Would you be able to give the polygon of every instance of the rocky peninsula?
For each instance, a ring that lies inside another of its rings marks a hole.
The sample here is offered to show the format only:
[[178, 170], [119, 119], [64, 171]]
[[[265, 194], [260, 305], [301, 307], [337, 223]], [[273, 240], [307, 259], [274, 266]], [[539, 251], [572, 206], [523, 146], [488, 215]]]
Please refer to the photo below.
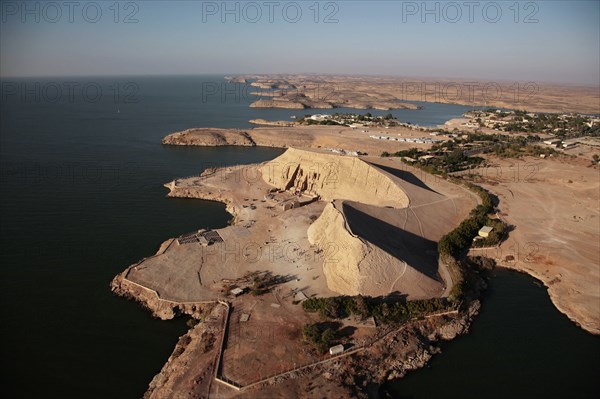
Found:
[[[438, 343], [466, 333], [479, 308], [479, 294], [486, 286], [485, 277], [490, 268], [489, 256], [502, 264], [539, 276], [550, 288], [550, 296], [558, 307], [589, 332], [597, 333], [597, 322], [590, 315], [594, 308], [585, 296], [585, 306], [570, 306], [582, 296], [564, 294], [571, 274], [536, 255], [514, 259], [502, 252], [511, 242], [502, 243], [500, 254], [472, 250], [467, 261], [449, 261], [438, 256], [436, 242], [462, 222], [482, 200], [466, 188], [407, 165], [396, 158], [374, 156], [417, 146], [427, 148], [432, 145], [375, 140], [364, 132], [341, 126], [305, 126], [296, 125], [245, 129], [190, 129], [165, 136], [162, 144], [206, 146], [274, 146], [288, 149], [278, 158], [261, 164], [208, 169], [199, 175], [166, 183], [170, 196], [223, 202], [235, 219], [224, 229], [188, 232], [164, 242], [156, 254], [129, 267], [112, 281], [113, 292], [138, 301], [161, 319], [190, 315], [190, 331], [182, 337], [165, 366], [150, 384], [145, 398], [221, 397], [258, 398], [288, 395], [305, 398], [374, 396], [373, 388], [425, 365], [432, 356], [440, 351]], [[515, 189], [529, 195], [534, 185], [514, 185], [488, 176], [480, 182], [503, 200], [498, 215], [517, 225], [523, 221], [507, 215]], [[342, 353], [323, 354], [307, 337], [307, 326], [325, 326], [336, 331], [332, 342], [343, 346]], [[388, 306], [417, 309], [413, 317], [403, 316], [402, 322], [389, 322], [390, 315], [380, 311]], [[367, 310], [339, 314], [329, 306], [348, 297]], [[467, 288], [460, 303], [452, 302], [458, 269]], [[386, 134], [411, 135], [423, 134], [403, 127], [393, 127]], [[330, 303], [315, 314], [306, 303]], [[575, 221], [588, 225], [597, 217], [592, 213]], [[535, 225], [525, 223], [525, 232], [537, 231]], [[588, 292], [591, 288], [577, 279], [580, 289]], [[593, 200], [593, 189], [580, 187]]]
[[[262, 164], [208, 170], [200, 176], [176, 180], [166, 185], [173, 197], [209, 199], [224, 202], [235, 218], [231, 226], [213, 231], [200, 230], [166, 241], [155, 255], [132, 265], [113, 280], [113, 292], [139, 301], [157, 317], [168, 319], [187, 313], [197, 323], [180, 341], [168, 362], [150, 385], [146, 398], [197, 396], [250, 397], [272, 396], [291, 389], [300, 397], [319, 397], [329, 395], [366, 394], [361, 381], [380, 383], [422, 366], [437, 351], [435, 342], [466, 332], [479, 307], [476, 298], [459, 308], [435, 312], [405, 323], [377, 326], [367, 319], [345, 318], [340, 323], [351, 327], [352, 334], [339, 337], [350, 348], [338, 357], [319, 353], [301, 339], [303, 325], [322, 322], [321, 316], [303, 311], [301, 304], [307, 298], [323, 298], [358, 294], [375, 298], [401, 292], [409, 300], [444, 297], [452, 283], [445, 265], [437, 260], [435, 242], [460, 222], [477, 203], [475, 196], [468, 191], [443, 180], [422, 181], [401, 163], [376, 157], [363, 158], [339, 155], [326, 151], [289, 148], [280, 158]], [[220, 144], [223, 139], [244, 142], [241, 133], [233, 135], [208, 130], [206, 135]], [[248, 374], [242, 365], [254, 362], [263, 365]], [[263, 293], [257, 281], [268, 282]], [[236, 287], [243, 293], [231, 294]], [[210, 145], [202, 139], [197, 145]], [[323, 382], [315, 387], [315, 378]], [[392, 238], [401, 236], [400, 244]]]

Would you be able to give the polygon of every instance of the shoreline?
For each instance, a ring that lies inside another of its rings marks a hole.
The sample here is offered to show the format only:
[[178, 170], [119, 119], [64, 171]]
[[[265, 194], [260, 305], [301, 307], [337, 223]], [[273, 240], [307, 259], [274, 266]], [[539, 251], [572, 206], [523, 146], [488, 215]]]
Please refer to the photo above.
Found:
[[[568, 307], [561, 303], [561, 298], [556, 294], [552, 288], [552, 284], [548, 283], [553, 281], [554, 277], [544, 275], [543, 273], [532, 269], [526, 265], [521, 266], [517, 265], [513, 266], [509, 265], [505, 267], [525, 273], [541, 281], [547, 289], [550, 299], [557, 311], [566, 315], [575, 325], [589, 333], [596, 335], [600, 335], [600, 329], [592, 323], [587, 323], [581, 320], [579, 315], [575, 314]], [[184, 140], [180, 145], [188, 145]], [[503, 259], [495, 259], [500, 263], [501, 263]], [[311, 146], [312, 148], [321, 149], [317, 146]], [[493, 186], [488, 188], [494, 191]], [[283, 146], [277, 148], [287, 148]], [[270, 147], [274, 147], [272, 144]]]
[[584, 325], [566, 309], [561, 305], [556, 294], [551, 289], [552, 285], [549, 285], [544, 275], [540, 274], [533, 270], [529, 269], [524, 269], [506, 265], [498, 264], [497, 268], [505, 269], [514, 272], [520, 273], [532, 278], [545, 288], [547, 294], [555, 310], [566, 317], [570, 322], [583, 331], [593, 336], [600, 336], [600, 330], [591, 326]]
[[[217, 356], [217, 363], [209, 362], [206, 357], [199, 355], [198, 361], [207, 362], [211, 364], [203, 369], [203, 377], [193, 381], [201, 381], [198, 386], [211, 392], [217, 392], [223, 395], [223, 389], [234, 390], [223, 397], [235, 397], [237, 391], [251, 392], [250, 397], [257, 395], [274, 394], [283, 388], [281, 382], [293, 380], [295, 392], [304, 392], [309, 381], [321, 380], [322, 384], [339, 392], [351, 393], [360, 397], [365, 394], [364, 389], [357, 388], [365, 381], [380, 384], [384, 381], [403, 377], [408, 371], [423, 367], [434, 354], [439, 352], [439, 348], [435, 343], [452, 339], [459, 335], [467, 333], [474, 318], [478, 313], [480, 305], [479, 296], [468, 303], [468, 311], [459, 313], [454, 317], [450, 315], [443, 316], [443, 321], [439, 322], [417, 320], [408, 322], [396, 330], [382, 329], [378, 328], [373, 342], [348, 353], [343, 358], [318, 361], [297, 367], [295, 362], [293, 369], [285, 371], [284, 366], [281, 373], [269, 374], [264, 378], [259, 375], [250, 378], [242, 376], [236, 376], [235, 369], [231, 369], [231, 355], [227, 340], [233, 339], [227, 331], [227, 321], [220, 330], [223, 335], [221, 341], [213, 340], [210, 347], [206, 347], [206, 352], [213, 356]], [[289, 190], [291, 182], [278, 182], [280, 171], [266, 176], [262, 175], [263, 182], [255, 186], [248, 186], [255, 191], [244, 194], [236, 193], [240, 188], [240, 183], [235, 184], [235, 177], [245, 170], [266, 170], [264, 169], [276, 160], [253, 165], [218, 168], [205, 172], [200, 175], [182, 179], [178, 179], [163, 185], [170, 190], [168, 196], [182, 198], [194, 198], [225, 203], [226, 211], [233, 216], [229, 226], [223, 229], [217, 229], [218, 233], [228, 241], [231, 231], [237, 231], [241, 229], [257, 229], [254, 225], [255, 218], [259, 226], [264, 217], [259, 215], [258, 211], [251, 211], [243, 201], [248, 201], [253, 197], [252, 209], [256, 209], [260, 201], [264, 202], [268, 199], [258, 201], [266, 187], [278, 187], [285, 186]], [[208, 291], [204, 294], [195, 294], [194, 300], [184, 300], [185, 295], [167, 286], [165, 290], [149, 288], [144, 281], [161, 285], [156, 281], [143, 276], [146, 272], [136, 267], [147, 261], [152, 262], [152, 257], [159, 257], [168, 252], [167, 256], [175, 256], [181, 244], [174, 238], [164, 242], [156, 254], [128, 267], [124, 272], [115, 277], [111, 285], [113, 291], [117, 294], [137, 301], [152, 312], [154, 316], [164, 319], [169, 319], [184, 314], [190, 315], [197, 320], [203, 319], [202, 313], [206, 307], [215, 307], [227, 297], [227, 291], [219, 296], [214, 294], [216, 284], [214, 280], [211, 286], [212, 291]], [[165, 136], [164, 144], [218, 146], [224, 145], [251, 146], [262, 145], [269, 136], [268, 131], [274, 131], [279, 135], [278, 140], [286, 140], [285, 134], [281, 134], [281, 129], [272, 127], [262, 129], [263, 136], [251, 134], [245, 131], [226, 129], [194, 129]], [[160, 373], [156, 375], [145, 397], [149, 399], [161, 397], [153, 395], [159, 381], [166, 381], [179, 380], [189, 373], [185, 372], [188, 368], [187, 363], [178, 364], [180, 355], [184, 359], [188, 359], [184, 355], [195, 350], [196, 346], [192, 345], [183, 346], [178, 345], [173, 352], [178, 355], [170, 357]], [[393, 164], [395, 160], [387, 160], [377, 157], [367, 161], [365, 157], [351, 157], [332, 154], [314, 143], [309, 142], [311, 150], [298, 150], [290, 148], [284, 154], [309, 154], [313, 158], [325, 157], [320, 162], [327, 163], [328, 156], [338, 160], [351, 160], [353, 165], [357, 163], [362, 166], [363, 162], [370, 167], [382, 168], [383, 164], [377, 164], [388, 162], [386, 167], [390, 167], [389, 161]], [[305, 218], [309, 216], [322, 219], [328, 214], [327, 208], [323, 209], [323, 205], [317, 205], [324, 200], [331, 200], [323, 190], [320, 195], [325, 197], [313, 205], [304, 206], [291, 213]], [[335, 286], [335, 291], [339, 293], [349, 289], [348, 293], [355, 289], [343, 284], [332, 285], [334, 280], [325, 268], [316, 270], [317, 274], [313, 281], [324, 273], [328, 286], [324, 286], [320, 282], [321, 291], [313, 291], [309, 296], [328, 296], [327, 290]], [[249, 298], [243, 297], [239, 299], [230, 296], [227, 300], [236, 315], [232, 322], [237, 326], [238, 309], [247, 307]], [[547, 284], [530, 270], [521, 269], [504, 265], [500, 267], [524, 273], [543, 283], [546, 287], [552, 303], [556, 309], [565, 314], [556, 304]], [[280, 288], [275, 288], [273, 299], [278, 307], [285, 305], [280, 298], [284, 294]], [[341, 211], [341, 207], [336, 211], [341, 214], [344, 221], [343, 228], [352, 234], [351, 224], [346, 219], [346, 210]], [[186, 340], [203, 334], [201, 327], [196, 326], [199, 332], [194, 334], [195, 328], [190, 329], [182, 339]], [[392, 208], [396, 208], [394, 204], [388, 203], [383, 200], [366, 199], [367, 203], [371, 201], [380, 205], [385, 204]], [[206, 379], [206, 370], [213, 370], [215, 374], [217, 385], [212, 384], [213, 378]], [[409, 353], [404, 345], [391, 345], [400, 342], [411, 342], [415, 345]], [[308, 181], [298, 182], [294, 185], [304, 187], [310, 187], [315, 183]], [[203, 275], [198, 271], [198, 278], [202, 285], [211, 274]], [[332, 219], [325, 219], [325, 226], [336, 226], [335, 217]], [[267, 221], [267, 226], [277, 231], [283, 227], [291, 227], [292, 225], [278, 227]], [[228, 274], [222, 275], [239, 285], [240, 273], [231, 280]], [[311, 244], [316, 240], [311, 237], [310, 229], [319, 224], [310, 222], [309, 237]], [[132, 280], [128, 279], [129, 273], [133, 270], [137, 276]], [[312, 316], [301, 313], [297, 316], [305, 320]], [[270, 211], [271, 218], [282, 214], [277, 211]], [[228, 359], [225, 366], [220, 365], [220, 357]], [[433, 175], [421, 174], [421, 178], [434, 179]], [[215, 355], [217, 341], [221, 347], [219, 354]], [[180, 386], [173, 389], [181, 394], [185, 393]], [[332, 240], [337, 234], [334, 229], [334, 233], [326, 233]], [[587, 330], [576, 322], [567, 314], [570, 320], [581, 328]], [[405, 206], [409, 208], [414, 205], [410, 199]], [[305, 142], [315, 138], [312, 134], [308, 138], [304, 137]], [[286, 157], [282, 154], [280, 163], [286, 162]], [[148, 266], [143, 266], [142, 269], [157, 267], [152, 264]], [[202, 273], [210, 273], [204, 271], [208, 266], [201, 266]], [[258, 235], [257, 239], [261, 242], [266, 239]], [[307, 162], [307, 158], [299, 155], [303, 162]], [[208, 345], [203, 340], [196, 345]], [[365, 135], [359, 136], [361, 141], [365, 141]], [[195, 136], [190, 141], [185, 135]], [[354, 236], [356, 240], [362, 241], [362, 237]], [[228, 266], [224, 265], [219, 267], [228, 270]], [[273, 312], [272, 308], [267, 312], [268, 316]], [[334, 134], [339, 134], [339, 129], [335, 129]], [[334, 195], [338, 195], [339, 188], [337, 188]], [[447, 185], [456, 186], [448, 181]], [[226, 183], [233, 178], [233, 183]], [[363, 351], [370, 356], [362, 355]], [[376, 337], [383, 333], [384, 337]], [[249, 387], [247, 391], [241, 387]], [[205, 295], [205, 300], [199, 300]], [[387, 365], [382, 369], [381, 364]], [[436, 180], [438, 186], [441, 182]], [[285, 314], [290, 314], [288, 309]], [[289, 229], [286, 234], [291, 233]], [[310, 169], [309, 165], [304, 166]], [[247, 197], [242, 201], [243, 196]], [[391, 173], [387, 178], [391, 178]]]
[[[175, 239], [171, 239], [164, 242], [156, 254], [137, 263], [128, 267], [125, 271], [116, 276], [112, 283], [112, 289], [114, 293], [137, 301], [152, 312], [154, 316], [164, 319], [169, 319], [184, 314], [190, 315], [194, 318], [200, 319], [202, 310], [207, 306], [214, 306], [214, 303], [220, 299], [217, 295], [208, 295], [203, 301], [196, 295], [194, 300], [184, 300], [180, 291], [174, 291], [168, 287], [165, 289], [158, 288], [154, 289], [148, 286], [144, 281], [152, 281], [144, 278], [140, 279], [149, 267], [153, 268], [152, 264], [159, 262], [160, 258], [166, 256], [172, 256], [179, 248], [183, 248]], [[404, 375], [407, 371], [422, 367], [426, 362], [436, 351], [432, 345], [438, 340], [436, 336], [446, 337], [447, 339], [451, 339], [457, 335], [464, 333], [468, 330], [471, 320], [475, 315], [477, 311], [472, 311], [465, 313], [461, 313], [454, 316], [447, 314], [443, 317], [443, 321], [433, 323], [433, 321], [429, 322], [415, 321], [415, 324], [411, 322], [403, 326], [395, 332], [388, 329], [381, 330], [378, 328], [375, 337], [384, 332], [387, 338], [381, 342], [379, 338], [367, 347], [364, 348], [365, 353], [372, 353], [373, 348], [377, 349], [389, 342], [387, 335], [395, 337], [401, 336], [417, 345], [408, 353], [402, 350], [397, 355], [401, 357], [406, 355], [406, 364], [399, 365], [395, 364], [384, 370], [380, 370], [381, 373], [385, 372], [386, 376], [381, 374], [379, 378], [392, 378], [396, 376]], [[245, 226], [243, 224], [248, 222], [248, 209], [243, 209], [240, 205], [241, 197], [231, 196], [227, 183], [228, 176], [236, 176], [237, 173], [248, 167], [255, 168], [259, 166], [264, 168], [267, 163], [255, 165], [220, 168], [202, 175], [185, 179], [179, 179], [164, 185], [170, 189], [169, 196], [176, 197], [197, 198], [207, 200], [218, 201], [224, 203], [228, 212], [234, 216], [234, 220], [229, 227], [217, 230], [223, 237], [228, 237], [227, 231], [235, 231]], [[305, 369], [303, 368], [272, 377], [269, 377], [264, 384], [260, 383], [257, 387], [247, 392], [255, 392], [259, 395], [263, 395], [265, 391], [271, 392], [273, 390], [283, 389], [282, 384], [270, 385], [276, 381], [280, 382], [283, 380], [289, 381], [290, 378], [298, 382], [296, 389], [300, 392], [306, 388], [307, 378], [314, 378], [316, 373], [320, 370], [330, 370], [326, 373], [332, 373], [338, 368], [330, 369], [336, 364], [343, 360], [336, 360], [323, 363], [317, 362], [317, 366], [307, 365]], [[179, 345], [174, 352], [179, 355], [172, 358], [166, 363], [161, 372], [154, 378], [153, 382], [164, 380], [168, 381], [172, 378], [179, 379], [184, 377], [186, 367], [177, 367], [177, 359], [185, 353], [187, 349], [183, 348], [183, 354], [179, 354], [182, 349]], [[351, 162], [351, 164], [362, 165], [361, 167], [373, 168], [371, 164], [357, 158], [337, 155], [321, 151], [310, 152], [312, 157], [324, 157], [321, 162], [326, 163], [328, 159], [333, 159], [346, 162]], [[297, 211], [289, 213], [301, 215], [320, 214], [324, 206], [318, 202], [301, 208]], [[335, 378], [328, 382], [324, 381], [324, 386], [333, 387], [340, 392], [347, 392], [346, 384]], [[427, 345], [420, 341], [419, 334], [415, 336], [411, 333], [403, 334], [403, 330], [418, 331], [427, 331], [431, 339], [427, 339]], [[370, 355], [359, 357], [361, 362], [365, 365], [369, 363], [369, 359], [373, 359], [372, 367], [380, 366], [381, 362], [381, 358]], [[314, 317], [306, 313], [295, 305], [293, 313], [302, 319], [310, 319]], [[244, 305], [250, 298], [237, 300], [239, 299], [231, 298], [227, 301], [233, 301], [233, 310], [238, 309]], [[350, 367], [356, 362], [355, 355], [351, 356], [344, 356], [343, 363]], [[226, 370], [224, 370], [225, 380], [230, 378], [232, 371], [229, 364]], [[365, 202], [374, 201], [378, 203], [383, 200], [382, 204], [390, 203], [385, 200], [373, 198], [369, 199], [365, 197]], [[447, 187], [442, 190], [454, 189], [450, 183], [443, 183], [437, 182], [443, 185], [437, 188]], [[284, 294], [278, 287], [274, 294], [276, 299]], [[305, 151], [289, 150], [287, 151], [293, 151], [289, 154], [309, 154]], [[149, 389], [146, 397], [151, 398], [161, 396], [152, 396], [154, 391]], [[386, 173], [381, 175], [381, 179], [390, 179], [392, 176]], [[248, 382], [242, 382], [243, 385], [256, 386], [248, 380]], [[253, 197], [260, 198], [258, 194], [247, 194], [251, 199]], [[268, 228], [275, 228], [276, 226], [267, 221]], [[300, 345], [295, 338], [290, 344], [295, 345]], [[289, 307], [293, 305], [280, 302], [281, 306]], [[326, 289], [323, 280], [320, 284], [322, 290]], [[375, 332], [362, 328], [369, 335]], [[206, 361], [205, 357], [200, 356], [198, 361]], [[348, 220], [344, 225], [344, 229], [349, 228]], [[312, 262], [316, 261], [315, 266], [319, 264], [319, 257]], [[288, 318], [289, 312], [286, 310], [284, 318]], [[419, 360], [413, 360], [416, 353]], [[223, 389], [213, 385], [213, 389]], [[349, 198], [355, 195], [348, 192]], [[479, 302], [475, 301], [477, 305], [472, 305], [478, 308]], [[190, 350], [194, 350], [195, 346], [190, 346]], [[362, 392], [362, 390], [353, 390], [353, 392]], [[203, 274], [202, 281], [207, 280]], [[270, 315], [273, 311], [269, 310], [267, 314]], [[328, 196], [325, 191], [321, 195]], [[193, 333], [192, 329], [186, 335]], [[230, 360], [230, 354], [225, 357]], [[389, 349], [386, 353], [393, 353]], [[320, 269], [315, 271], [321, 274]], [[361, 241], [360, 237], [354, 239]], [[344, 289], [342, 284], [339, 289]], [[254, 229], [257, 227], [245, 227]], [[203, 270], [208, 266], [202, 266]], [[233, 321], [237, 324], [237, 318]], [[228, 359], [227, 364], [232, 362]], [[277, 173], [272, 176], [279, 176]], [[238, 184], [231, 187], [239, 186], [239, 182]], [[385, 160], [380, 160], [380, 162], [385, 162]], [[463, 218], [458, 215], [457, 218]], [[228, 266], [219, 266], [222, 268]], [[210, 347], [207, 353], [211, 351]], [[352, 218], [351, 222], [355, 223]], [[308, 296], [310, 294], [305, 291]], [[189, 338], [181, 338], [186, 340]], [[203, 375], [207, 374], [203, 371]], [[321, 291], [324, 293], [328, 291]], [[233, 339], [229, 337], [226, 339]]]
[[[322, 74], [318, 75], [302, 74], [243, 74], [223, 77], [229, 82], [248, 85], [267, 92], [263, 99], [286, 98], [314, 101], [316, 104], [325, 102], [351, 108], [353, 103], [363, 107], [367, 104], [380, 103], [389, 109], [390, 101], [398, 101], [406, 103], [421, 102], [462, 105], [476, 107], [478, 103], [497, 108], [524, 109], [530, 112], [548, 112], [552, 113], [569, 112], [596, 114], [600, 113], [598, 87], [555, 83], [542, 83], [481, 80], [477, 81], [461, 79], [439, 78], [415, 78], [396, 76], [367, 76]], [[486, 91], [486, 87], [495, 87], [496, 93], [492, 99]]]

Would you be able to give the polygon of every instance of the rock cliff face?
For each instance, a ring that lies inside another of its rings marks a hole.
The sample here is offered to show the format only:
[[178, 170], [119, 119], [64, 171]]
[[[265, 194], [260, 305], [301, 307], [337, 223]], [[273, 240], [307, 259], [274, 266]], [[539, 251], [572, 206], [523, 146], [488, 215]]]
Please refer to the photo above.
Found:
[[342, 213], [336, 209], [333, 203], [329, 203], [321, 215], [308, 229], [308, 238], [311, 244], [316, 245], [323, 251], [323, 268], [329, 289], [333, 291], [348, 295], [364, 294], [362, 290], [362, 282], [366, 276], [361, 277], [359, 266], [370, 249], [357, 237], [352, 235], [346, 227], [346, 222]]
[[323, 200], [345, 199], [372, 205], [387, 206], [398, 208], [408, 207], [409, 199], [402, 189], [384, 173], [356, 157], [340, 156], [330, 153], [307, 151], [290, 148], [284, 154], [272, 161], [265, 164], [261, 170], [263, 179], [277, 188], [319, 196]]

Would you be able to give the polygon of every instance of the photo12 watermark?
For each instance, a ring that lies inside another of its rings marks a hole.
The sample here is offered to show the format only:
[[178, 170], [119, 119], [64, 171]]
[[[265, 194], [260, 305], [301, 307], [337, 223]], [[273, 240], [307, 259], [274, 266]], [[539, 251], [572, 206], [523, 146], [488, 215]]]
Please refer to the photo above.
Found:
[[317, 24], [332, 24], [339, 23], [338, 17], [340, 10], [340, 3], [330, 1], [326, 2], [298, 1], [283, 2], [275, 1], [265, 1], [261, 2], [253, 1], [202, 1], [202, 23], [214, 22], [229, 23], [247, 23], [251, 24], [260, 23], [276, 23], [280, 22], [291, 23], [298, 23], [302, 21], [311, 22]]
[[463, 176], [471, 178], [483, 178], [498, 181], [518, 183], [523, 183], [534, 182], [537, 175], [539, 173], [541, 164], [538, 162], [526, 162], [524, 163], [516, 163], [510, 166], [486, 165], [453, 173], [454, 177]]
[[218, 102], [223, 103], [236, 103], [249, 102], [261, 100], [270, 100], [277, 101], [281, 99], [292, 101], [300, 101], [305, 100], [326, 102], [324, 101], [335, 101], [340, 93], [338, 86], [334, 83], [310, 83], [304, 84], [264, 86], [260, 84], [256, 83], [224, 82], [203, 82], [201, 86], [201, 99], [202, 103]]
[[140, 102], [138, 94], [140, 90], [139, 85], [134, 81], [122, 82], [113, 81], [108, 83], [92, 81], [69, 81], [47, 80], [41, 81], [18, 79], [20, 80], [2, 80], [0, 84], [0, 99], [4, 102], [16, 102], [33, 104], [48, 103], [67, 103], [72, 104], [77, 102], [92, 103], [98, 103], [103, 100], [112, 102], [116, 104], [131, 104]]
[[311, 162], [309, 166], [305, 168], [302, 164], [295, 162], [281, 163], [276, 161], [271, 161], [262, 168], [258, 168], [253, 165], [229, 166], [221, 163], [211, 162], [204, 162], [199, 165], [201, 172], [197, 175], [187, 177], [182, 179], [195, 179], [200, 178], [204, 179], [217, 177], [221, 182], [231, 181], [237, 184], [245, 183], [246, 185], [259, 184], [266, 182], [284, 181], [295, 171], [299, 171], [306, 176], [319, 176], [321, 186], [331, 189], [335, 189], [339, 181], [340, 172], [342, 168], [339, 162]]
[[30, 23], [93, 23], [106, 22], [129, 24], [140, 22], [139, 15], [140, 7], [138, 2], [127, 1], [8, 1], [1, 1], [0, 6], [0, 22], [5, 23], [11, 22]]
[[402, 23], [414, 22], [429, 23], [447, 23], [451, 24], [460, 23], [498, 23], [503, 21], [512, 22], [516, 24], [530, 24], [539, 23], [540, 6], [538, 2], [526, 1], [489, 1], [485, 2], [475, 1], [403, 1], [401, 5]]
[[[335, 242], [321, 242], [311, 245], [307, 242], [303, 243], [287, 240], [281, 242], [277, 240], [264, 242], [250, 240], [242, 242], [228, 240], [216, 245], [208, 245], [200, 247], [202, 261], [213, 261], [221, 263], [233, 262], [237, 263], [242, 262], [253, 265], [258, 264], [265, 266], [281, 265], [282, 263], [295, 264], [299, 268], [308, 265], [314, 266], [321, 263], [333, 264], [339, 262], [341, 253], [339, 244]], [[190, 239], [189, 235], [178, 238], [180, 245], [198, 244], [198, 240]]]
[[478, 104], [492, 103], [496, 101], [504, 99], [517, 103], [523, 103], [532, 100], [539, 92], [539, 85], [534, 82], [492, 82], [488, 81], [484, 82], [473, 81], [467, 82], [438, 82], [420, 81], [410, 82], [400, 82], [399, 89], [399, 99], [405, 101], [442, 102]]

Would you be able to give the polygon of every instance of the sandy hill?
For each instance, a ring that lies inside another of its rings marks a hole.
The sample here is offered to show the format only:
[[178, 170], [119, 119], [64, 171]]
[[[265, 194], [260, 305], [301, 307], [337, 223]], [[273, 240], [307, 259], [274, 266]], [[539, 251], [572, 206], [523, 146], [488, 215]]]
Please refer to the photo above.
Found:
[[399, 185], [389, 178], [388, 174], [374, 167], [357, 157], [342, 156], [326, 152], [290, 148], [278, 158], [265, 164], [262, 168], [263, 179], [270, 184], [281, 189], [313, 195], [317, 195], [323, 200], [346, 199], [368, 204], [401, 208], [408, 206], [409, 199]]
[[308, 238], [311, 243], [324, 249], [323, 271], [330, 289], [343, 295], [385, 295], [395, 292], [413, 299], [441, 296], [448, 284], [446, 271], [439, 268], [436, 243], [439, 238], [456, 226], [476, 203], [475, 199], [465, 191], [444, 181], [425, 182], [417, 177], [414, 170], [392, 160], [370, 159], [343, 156], [322, 152], [289, 149], [282, 155], [261, 167], [264, 180], [280, 189], [316, 195], [329, 202], [320, 216], [308, 229]]

